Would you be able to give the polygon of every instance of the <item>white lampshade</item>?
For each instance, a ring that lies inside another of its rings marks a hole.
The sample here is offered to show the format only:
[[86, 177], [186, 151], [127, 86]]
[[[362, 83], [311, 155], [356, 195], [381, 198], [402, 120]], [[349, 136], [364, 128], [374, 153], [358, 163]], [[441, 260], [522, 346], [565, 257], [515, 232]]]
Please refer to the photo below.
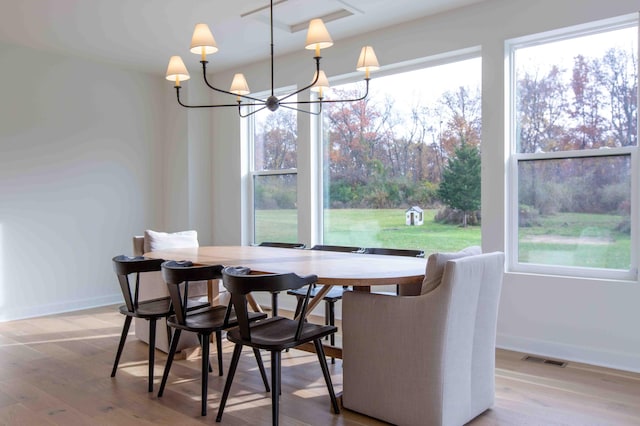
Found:
[[364, 46], [361, 51], [357, 64], [356, 69], [359, 71], [363, 71], [367, 72], [377, 70], [380, 68], [377, 58], [373, 49], [371, 46]]
[[[316, 82], [310, 89], [311, 91], [318, 92], [322, 93], [322, 89], [328, 89], [330, 86], [327, 78], [326, 75], [323, 70], [320, 70], [320, 73], [318, 78]], [[314, 77], [312, 81], [316, 79], [316, 73], [314, 73]]]
[[309, 50], [314, 50], [318, 53], [320, 49], [331, 47], [334, 44], [322, 20], [318, 18], [310, 21], [308, 30], [307, 35], [305, 48]]
[[246, 79], [242, 73], [235, 73], [234, 77], [229, 91], [237, 95], [246, 95], [250, 93], [250, 91]]
[[169, 62], [166, 73], [166, 79], [170, 81], [174, 81], [176, 84], [176, 86], [179, 86], [180, 81], [185, 81], [190, 78], [189, 74], [183, 61], [180, 56], [172, 56]]
[[190, 51], [195, 54], [201, 54], [204, 59], [206, 54], [212, 54], [217, 52], [218, 48], [212, 33], [207, 24], [200, 23], [196, 25], [193, 34], [191, 42]]

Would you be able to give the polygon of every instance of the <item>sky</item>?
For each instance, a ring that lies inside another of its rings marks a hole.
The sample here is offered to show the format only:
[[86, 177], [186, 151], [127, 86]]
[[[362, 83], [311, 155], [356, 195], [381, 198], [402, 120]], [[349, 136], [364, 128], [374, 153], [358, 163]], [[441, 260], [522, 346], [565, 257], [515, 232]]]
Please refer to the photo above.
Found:
[[446, 91], [456, 91], [460, 86], [481, 88], [481, 57], [456, 62], [378, 77], [373, 72], [371, 76], [369, 95], [372, 99], [383, 99], [388, 95], [396, 98], [395, 108], [404, 113], [410, 113], [412, 107], [417, 104], [426, 105], [433, 105]]
[[566, 69], [571, 70], [575, 56], [581, 54], [586, 57], [603, 57], [607, 50], [613, 47], [626, 50], [633, 50], [637, 52], [638, 36], [638, 27], [631, 27], [618, 30], [586, 36], [526, 47], [518, 48], [516, 55], [516, 62], [523, 64], [527, 67], [531, 67], [535, 64], [539, 64], [542, 57], [545, 64], [557, 64]]

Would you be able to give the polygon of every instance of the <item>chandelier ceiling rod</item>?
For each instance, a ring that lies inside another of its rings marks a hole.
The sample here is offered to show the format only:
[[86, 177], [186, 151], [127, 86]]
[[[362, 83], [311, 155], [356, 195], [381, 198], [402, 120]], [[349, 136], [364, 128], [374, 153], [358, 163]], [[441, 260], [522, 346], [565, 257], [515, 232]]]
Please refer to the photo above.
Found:
[[[321, 19], [310, 20], [305, 48], [311, 50], [315, 50], [314, 60], [316, 64], [314, 76], [310, 84], [283, 96], [279, 99], [275, 94], [274, 65], [274, 36], [273, 13], [273, 0], [270, 0], [270, 39], [271, 95], [265, 99], [249, 96], [250, 91], [244, 75], [240, 73], [235, 74], [229, 91], [217, 88], [208, 82], [206, 66], [207, 62], [206, 55], [216, 53], [218, 49], [214, 38], [207, 24], [197, 24], [193, 33], [190, 52], [201, 55], [201, 60], [204, 82], [212, 90], [236, 97], [236, 103], [204, 105], [189, 105], [182, 102], [180, 98], [180, 82], [188, 80], [190, 76], [180, 56], [172, 56], [169, 63], [166, 74], [166, 79], [175, 82], [177, 100], [180, 105], [187, 108], [202, 108], [237, 107], [240, 117], [246, 117], [264, 109], [275, 111], [280, 107], [315, 115], [321, 112], [323, 103], [352, 102], [363, 100], [368, 96], [370, 72], [380, 68], [374, 50], [370, 45], [362, 48], [357, 64], [356, 69], [365, 72], [366, 89], [364, 94], [358, 98], [348, 99], [324, 100], [322, 91], [330, 87], [325, 74], [320, 68], [320, 49], [332, 46], [333, 42]], [[286, 101], [287, 99], [308, 89], [318, 92], [318, 100], [300, 101]], [[314, 105], [320, 105], [316, 112], [296, 107], [298, 105]], [[255, 107], [246, 114], [242, 114], [242, 107]]]

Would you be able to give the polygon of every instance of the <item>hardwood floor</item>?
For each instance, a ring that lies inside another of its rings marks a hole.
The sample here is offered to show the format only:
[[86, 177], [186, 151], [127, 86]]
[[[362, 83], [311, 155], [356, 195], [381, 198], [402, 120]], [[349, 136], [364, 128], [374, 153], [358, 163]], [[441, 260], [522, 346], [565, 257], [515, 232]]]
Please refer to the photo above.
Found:
[[[209, 382], [209, 415], [200, 417], [200, 360], [196, 357], [175, 362], [163, 397], [158, 399], [155, 393], [147, 393], [147, 346], [130, 335], [116, 378], [109, 377], [123, 320], [114, 306], [33, 319], [0, 323], [0, 425], [77, 425], [214, 424], [219, 400], [226, 376], [211, 375]], [[496, 389], [496, 406], [470, 423], [475, 426], [497, 425], [640, 425], [640, 375], [570, 362], [566, 367], [523, 361], [523, 354], [499, 350], [497, 354]], [[331, 414], [329, 399], [315, 354], [294, 350], [283, 354], [283, 389], [281, 401], [281, 425], [379, 425], [383, 423], [347, 410], [338, 415]], [[222, 425], [262, 425], [270, 423], [270, 398], [264, 391], [252, 352], [244, 350], [223, 419]], [[336, 392], [342, 389], [341, 360], [330, 366]], [[158, 387], [166, 355], [157, 351], [155, 392]], [[225, 340], [224, 357], [226, 371], [230, 361], [232, 346]]]

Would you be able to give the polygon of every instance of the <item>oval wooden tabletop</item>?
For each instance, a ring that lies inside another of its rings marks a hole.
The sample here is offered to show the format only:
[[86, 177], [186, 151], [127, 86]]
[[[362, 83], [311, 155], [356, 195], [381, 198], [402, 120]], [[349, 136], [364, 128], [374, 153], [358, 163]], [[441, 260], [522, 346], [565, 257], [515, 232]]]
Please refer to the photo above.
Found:
[[397, 284], [408, 284], [422, 282], [425, 272], [426, 258], [334, 252], [328, 251], [252, 246], [203, 246], [201, 247], [168, 249], [146, 253], [144, 256], [169, 260], [188, 260], [198, 264], [221, 264], [225, 266], [246, 266], [257, 272], [266, 273], [283, 273], [294, 272], [300, 275], [314, 274], [318, 276], [318, 282], [336, 285], [365, 286]]

